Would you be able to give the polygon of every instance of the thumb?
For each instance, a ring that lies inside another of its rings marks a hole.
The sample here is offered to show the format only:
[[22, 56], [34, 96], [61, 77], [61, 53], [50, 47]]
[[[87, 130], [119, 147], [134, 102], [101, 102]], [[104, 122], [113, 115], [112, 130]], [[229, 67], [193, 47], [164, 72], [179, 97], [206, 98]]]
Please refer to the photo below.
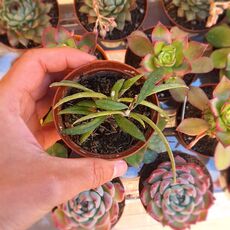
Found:
[[94, 158], [69, 159], [56, 158], [52, 160], [54, 167], [52, 170], [52, 174], [55, 175], [57, 186], [55, 186], [58, 190], [54, 199], [51, 206], [57, 205], [67, 201], [83, 191], [95, 188], [115, 178], [123, 175], [127, 170], [127, 166], [126, 162], [122, 160], [112, 161]]

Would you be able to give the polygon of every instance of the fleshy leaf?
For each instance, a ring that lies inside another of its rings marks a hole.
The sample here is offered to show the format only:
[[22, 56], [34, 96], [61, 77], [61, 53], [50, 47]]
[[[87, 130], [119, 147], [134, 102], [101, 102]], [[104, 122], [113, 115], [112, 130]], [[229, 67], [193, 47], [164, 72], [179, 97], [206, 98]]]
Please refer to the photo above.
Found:
[[215, 153], [214, 157], [215, 161], [215, 165], [218, 170], [223, 170], [229, 167], [230, 165], [230, 146], [229, 146], [225, 148], [224, 147], [220, 142], [217, 145], [216, 150], [215, 148]]
[[48, 28], [44, 29], [42, 36], [42, 43], [43, 47], [47, 47], [51, 45], [52, 45], [56, 46], [57, 44], [55, 37], [56, 31], [57, 30], [53, 27], [46, 27]]
[[138, 152], [133, 155], [130, 156], [126, 158], [125, 157], [125, 161], [130, 165], [134, 167], [138, 168], [143, 160], [145, 151], [145, 148], [142, 148], [142, 149], [138, 151]]
[[96, 49], [97, 41], [97, 34], [92, 32], [90, 32], [85, 34], [81, 37], [81, 38], [77, 45], [80, 50], [84, 52], [86, 52], [92, 54], [93, 54]]
[[184, 54], [187, 59], [191, 61], [193, 61], [193, 60], [201, 57], [207, 48], [207, 45], [205, 44], [199, 43], [201, 42], [192, 41], [190, 42], [189, 43], [188, 47], [185, 51], [184, 49]]
[[187, 118], [182, 121], [177, 128], [177, 132], [178, 131], [191, 136], [196, 136], [201, 134], [205, 132], [209, 129], [209, 125], [205, 120], [198, 118]]
[[55, 143], [55, 144], [51, 146], [51, 147], [46, 150], [46, 151], [49, 155], [63, 158], [67, 158], [68, 156], [68, 150], [64, 147], [65, 146], [59, 143]]
[[162, 23], [158, 22], [158, 23], [155, 27], [152, 32], [152, 34], [151, 38], [153, 43], [156, 41], [163, 41], [169, 44], [172, 42], [171, 38], [171, 34], [170, 32]]
[[128, 106], [122, 103], [118, 102], [108, 99], [100, 99], [95, 101], [97, 108], [104, 110], [109, 110], [113, 111], [120, 110], [128, 109]]
[[176, 40], [180, 40], [186, 38], [184, 37], [188, 37], [188, 33], [182, 30], [175, 26], [173, 27], [172, 27], [170, 31], [171, 33], [172, 39]]
[[207, 57], [201, 57], [195, 60], [192, 61], [194, 62], [191, 62], [192, 69], [192, 73], [207, 73], [213, 70], [214, 67], [211, 58]]
[[223, 99], [226, 99], [230, 97], [230, 79], [229, 79], [225, 77], [223, 77], [215, 89], [214, 88], [213, 95], [215, 97], [219, 97]]
[[230, 48], [222, 48], [224, 49], [219, 49], [214, 51], [211, 55], [212, 56], [210, 56], [213, 62], [214, 67], [218, 69], [221, 69], [226, 67], [227, 63], [227, 58], [230, 53]]
[[120, 203], [121, 202], [125, 199], [125, 191], [123, 186], [119, 183], [114, 183], [115, 193], [114, 200]]

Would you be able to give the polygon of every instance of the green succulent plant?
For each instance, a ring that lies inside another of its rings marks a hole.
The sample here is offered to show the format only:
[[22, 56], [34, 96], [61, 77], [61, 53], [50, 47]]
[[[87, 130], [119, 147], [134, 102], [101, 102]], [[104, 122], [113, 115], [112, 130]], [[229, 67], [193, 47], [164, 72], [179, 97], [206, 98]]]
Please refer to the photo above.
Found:
[[158, 165], [158, 166], [144, 182], [144, 186], [141, 192], [140, 197], [142, 202], [150, 216], [164, 225], [167, 225], [174, 229], [189, 229], [191, 224], [194, 224], [199, 221], [205, 220], [208, 210], [215, 200], [210, 189], [211, 182], [209, 177], [200, 166], [194, 163], [189, 163], [181, 156], [175, 156], [177, 180], [175, 184], [173, 181], [170, 162], [164, 162]]
[[124, 201], [125, 197], [124, 188], [119, 182], [108, 182], [103, 185], [97, 188], [82, 192], [81, 193], [65, 203], [57, 207], [52, 214], [55, 224], [59, 229], [66, 230], [70, 229], [89, 230], [109, 230], [117, 221], [119, 217], [119, 213], [120, 209], [119, 204]]
[[48, 48], [57, 47], [65, 47], [65, 46], [78, 49], [85, 52], [93, 54], [95, 51], [97, 44], [97, 37], [96, 33], [91, 32], [83, 34], [78, 40], [77, 37], [72, 33], [60, 26], [57, 28], [52, 27], [48, 27], [43, 31], [42, 38], [42, 43], [43, 47], [50, 47]]
[[217, 146], [215, 150], [215, 160], [216, 166], [219, 170], [223, 170], [230, 166], [230, 80], [224, 76], [216, 87], [213, 93], [213, 99], [209, 100], [204, 92], [199, 88], [195, 87], [191, 87], [188, 94], [188, 100], [193, 106], [202, 111], [202, 118], [187, 118], [182, 121], [177, 128], [178, 131], [191, 136], [196, 136], [195, 140], [190, 143], [188, 147], [189, 149], [193, 146], [202, 138], [207, 135], [218, 140]]
[[95, 28], [94, 26], [95, 31], [99, 31], [100, 35], [104, 38], [105, 37], [107, 32], [110, 32], [115, 28], [122, 31], [124, 28], [126, 20], [127, 21], [131, 22], [131, 11], [135, 9], [136, 7], [136, 0], [81, 0], [82, 4], [82, 5], [79, 10], [79, 12], [86, 14], [87, 14], [88, 18], [88, 23], [95, 23]]
[[178, 6], [177, 15], [179, 17], [186, 18], [187, 21], [198, 20], [205, 20], [207, 19], [209, 15], [210, 3], [212, 1], [208, 0], [173, 0], [172, 2], [177, 8]]
[[[178, 83], [185, 84], [182, 78], [185, 74], [192, 73], [205, 73], [210, 72], [213, 68], [213, 64], [210, 58], [203, 55], [207, 48], [207, 45], [202, 43], [188, 40], [188, 34], [182, 31], [176, 27], [172, 27], [170, 30], [160, 23], [158, 23], [153, 30], [151, 36], [151, 42], [145, 33], [141, 31], [136, 31], [131, 34], [128, 38], [128, 46], [132, 52], [138, 56], [143, 58], [141, 63], [142, 71], [149, 73], [162, 68], [166, 69], [167, 73], [164, 72], [165, 76], [164, 80], [171, 83]], [[186, 89], [176, 89], [170, 91], [175, 100], [180, 102], [184, 100], [184, 96], [186, 95], [187, 91]]]
[[52, 6], [52, 4], [44, 3], [39, 0], [3, 0], [0, 4], [0, 34], [7, 34], [8, 40], [11, 46], [15, 47], [20, 43], [26, 47], [27, 47], [29, 41], [31, 40], [36, 43], [41, 44], [41, 36], [43, 31], [46, 27], [50, 25], [48, 13], [49, 13]]

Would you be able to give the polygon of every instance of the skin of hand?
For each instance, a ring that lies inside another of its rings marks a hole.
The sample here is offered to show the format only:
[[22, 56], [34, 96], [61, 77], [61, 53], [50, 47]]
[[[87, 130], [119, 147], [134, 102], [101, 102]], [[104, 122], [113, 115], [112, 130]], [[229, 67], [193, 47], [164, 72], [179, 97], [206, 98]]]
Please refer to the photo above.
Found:
[[49, 156], [44, 150], [53, 144], [59, 137], [53, 125], [41, 127], [39, 120], [49, 111], [54, 93], [54, 89], [49, 88], [50, 83], [60, 80], [64, 77], [63, 71], [67, 69], [73, 69], [79, 66], [95, 59], [95, 57], [74, 49], [68, 48], [52, 48], [50, 49], [33, 49], [27, 52], [20, 58], [16, 61], [10, 70], [0, 82], [0, 193], [0, 229], [9, 230], [17, 230], [26, 229], [42, 217], [57, 205], [66, 201], [82, 191], [97, 187], [115, 177], [123, 175], [127, 169], [126, 163], [121, 160], [113, 161], [109, 161], [101, 159], [84, 158], [78, 159], [66, 159]]

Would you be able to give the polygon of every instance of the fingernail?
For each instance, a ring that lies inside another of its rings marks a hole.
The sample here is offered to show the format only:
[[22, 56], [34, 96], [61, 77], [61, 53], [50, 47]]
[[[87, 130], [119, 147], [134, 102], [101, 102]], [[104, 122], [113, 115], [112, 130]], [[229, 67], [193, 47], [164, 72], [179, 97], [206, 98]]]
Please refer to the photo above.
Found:
[[127, 168], [127, 163], [123, 160], [118, 160], [120, 161], [116, 161], [114, 167], [114, 171], [113, 178], [121, 176], [125, 174], [127, 170], [128, 166]]

